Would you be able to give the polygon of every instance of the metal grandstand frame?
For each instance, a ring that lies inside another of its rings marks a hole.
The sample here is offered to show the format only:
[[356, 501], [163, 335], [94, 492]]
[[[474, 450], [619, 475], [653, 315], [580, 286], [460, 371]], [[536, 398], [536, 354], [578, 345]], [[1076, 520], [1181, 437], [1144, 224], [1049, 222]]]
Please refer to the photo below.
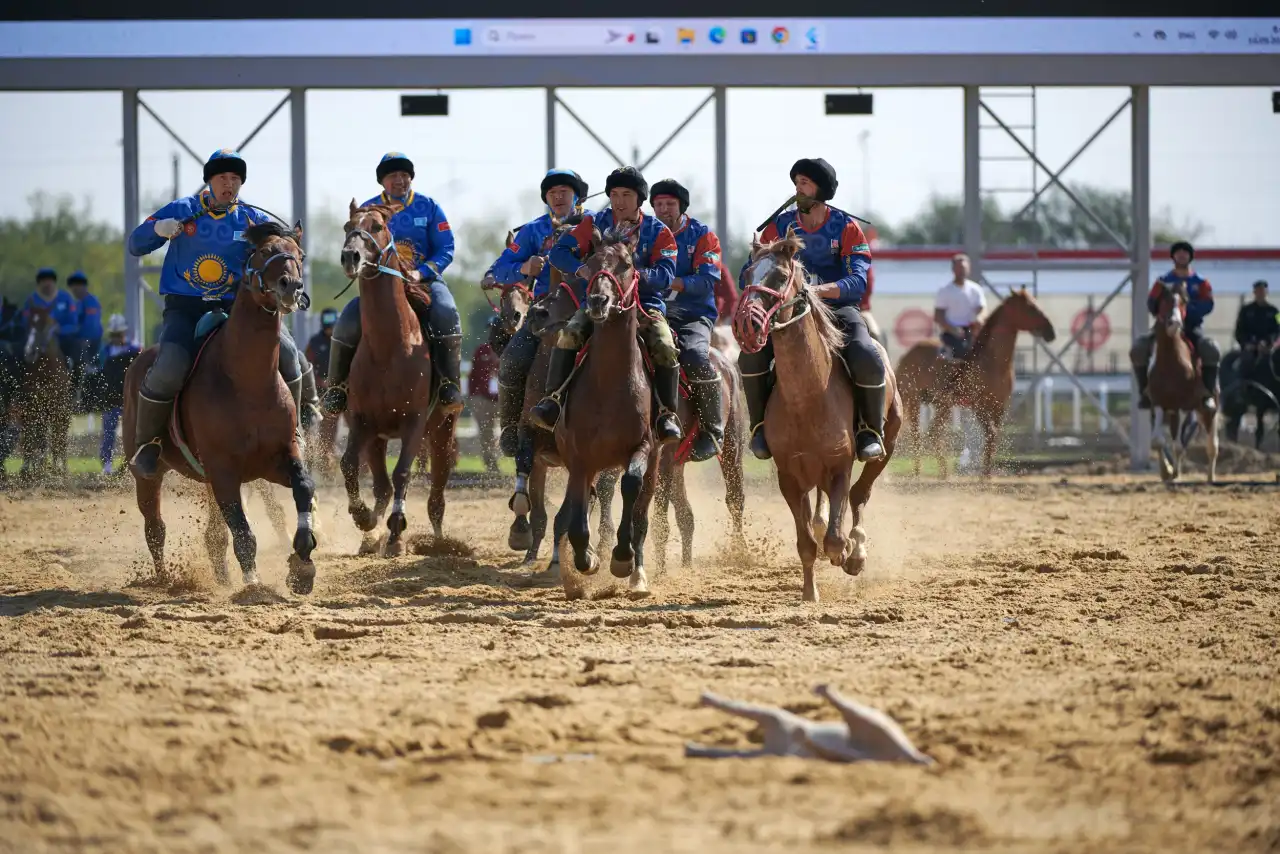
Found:
[[[285, 89], [290, 93], [247, 138], [246, 143], [288, 103], [291, 114], [293, 217], [306, 211], [306, 89], [386, 89], [545, 88], [548, 164], [555, 161], [558, 88], [711, 87], [714, 92], [695, 112], [715, 101], [717, 223], [723, 235], [727, 230], [727, 89], [733, 87], [847, 88], [852, 87], [958, 87], [964, 90], [964, 246], [978, 278], [989, 286], [983, 269], [1099, 269], [1098, 261], [1036, 260], [1005, 262], [984, 258], [981, 209], [981, 132], [984, 113], [996, 121], [1049, 177], [1049, 183], [1072, 195], [1058, 178], [1074, 159], [1054, 173], [983, 100], [982, 87], [1130, 87], [1133, 235], [1129, 242], [1113, 235], [1128, 258], [1106, 266], [1128, 274], [1107, 299], [1115, 299], [1130, 283], [1151, 281], [1150, 170], [1150, 88], [1164, 86], [1265, 86], [1280, 83], [1280, 65], [1274, 55], [1029, 55], [1025, 56], [965, 55], [892, 56], [820, 54], [770, 57], [682, 55], [657, 57], [470, 57], [257, 57], [78, 59], [0, 59], [0, 91], [120, 91], [122, 95], [125, 224], [139, 222], [138, 123], [140, 107], [166, 126], [138, 95], [145, 89]], [[149, 292], [139, 260], [125, 253], [126, 304], [131, 330], [141, 330], [143, 294]], [[1147, 419], [1137, 418], [1128, 432], [1133, 468], [1146, 468], [1151, 441]], [[1130, 287], [1133, 336], [1149, 329], [1143, 287]], [[1058, 353], [1041, 344], [1048, 361], [1079, 386], [1079, 381], [1060, 359], [1086, 332], [1082, 329]]]

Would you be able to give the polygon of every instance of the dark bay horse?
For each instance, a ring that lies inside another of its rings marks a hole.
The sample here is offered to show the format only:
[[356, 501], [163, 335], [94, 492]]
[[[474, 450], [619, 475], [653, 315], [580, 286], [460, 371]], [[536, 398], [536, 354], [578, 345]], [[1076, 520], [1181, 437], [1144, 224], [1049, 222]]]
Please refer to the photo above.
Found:
[[[597, 572], [600, 560], [590, 544], [588, 514], [591, 486], [601, 472], [622, 466], [621, 489], [623, 501], [616, 543], [612, 551], [610, 571], [616, 578], [628, 578], [630, 595], [637, 598], [649, 595], [649, 583], [644, 567], [643, 546], [648, 527], [648, 511], [657, 485], [659, 445], [651, 431], [652, 391], [637, 337], [642, 312], [638, 298], [639, 275], [633, 263], [637, 234], [628, 239], [612, 231], [593, 234], [593, 251], [584, 262], [588, 270], [586, 312], [593, 325], [588, 348], [568, 384], [569, 391], [555, 432], [556, 450], [569, 472], [565, 497], [556, 520], [556, 530], [564, 529], [572, 548], [575, 568], [585, 576]], [[581, 576], [569, 571], [560, 572], [567, 599], [577, 599], [586, 594]]]
[[[456, 415], [435, 407], [429, 343], [409, 300], [429, 306], [430, 293], [418, 280], [417, 271], [402, 264], [387, 223], [401, 207], [393, 204], [358, 207], [352, 199], [340, 261], [346, 275], [359, 281], [362, 338], [351, 365], [346, 416], [350, 431], [341, 464], [351, 515], [357, 527], [366, 534], [360, 552], [368, 554], [377, 548], [371, 533], [390, 504], [385, 556], [397, 556], [404, 552], [403, 534], [407, 528], [406, 497], [413, 463], [425, 439], [431, 446], [431, 484], [427, 512], [436, 537], [441, 536], [445, 507], [445, 491], [455, 460]], [[373, 479], [374, 509], [370, 509], [360, 496], [359, 471], [361, 459], [369, 465]], [[399, 458], [389, 479], [386, 468], [387, 443], [393, 437], [401, 439]]]
[[[145, 522], [145, 535], [158, 579], [167, 579], [164, 555], [166, 527], [161, 515], [161, 493], [165, 471], [172, 470], [189, 479], [208, 484], [212, 497], [204, 539], [219, 583], [228, 584], [226, 561], [228, 533], [246, 585], [259, 583], [256, 567], [257, 541], [246, 516], [240, 486], [260, 479], [292, 488], [298, 519], [286, 583], [293, 592], [306, 595], [312, 591], [316, 571], [311, 556], [317, 544], [312, 517], [316, 508], [314, 484], [303, 463], [295, 431], [296, 415], [292, 397], [278, 370], [281, 316], [307, 304], [302, 273], [301, 224], [290, 230], [274, 223], [251, 226], [244, 235], [254, 247], [227, 321], [205, 340], [176, 402], [172, 430], [164, 437], [157, 477], [149, 480], [135, 477], [137, 502]], [[144, 378], [159, 350], [153, 346], [137, 356], [126, 372], [123, 434], [125, 458], [131, 460], [137, 449], [135, 434], [136, 402]], [[218, 523], [214, 503], [225, 525]], [[259, 490], [270, 501], [268, 490]]]
[[[948, 462], [942, 446], [942, 435], [950, 423], [950, 414], [955, 405], [971, 409], [984, 431], [983, 478], [990, 478], [996, 446], [1006, 407], [1013, 392], [1015, 380], [1014, 353], [1018, 332], [1028, 332], [1049, 344], [1056, 336], [1053, 324], [1024, 287], [1013, 292], [997, 306], [983, 324], [969, 352], [963, 358], [947, 361], [941, 357], [941, 342], [937, 339], [926, 339], [916, 344], [900, 359], [896, 368], [907, 431], [914, 454], [914, 474], [919, 477], [923, 455], [930, 450], [936, 455], [942, 480], [948, 477]], [[921, 406], [924, 402], [933, 405], [933, 415], [926, 438], [921, 442], [918, 427]]]
[[[546, 483], [549, 469], [563, 467], [553, 436], [528, 424], [525, 416], [545, 395], [550, 356], [558, 332], [577, 310], [578, 304], [570, 287], [553, 267], [549, 292], [534, 302], [528, 285], [519, 284], [502, 287], [499, 318], [504, 330], [513, 335], [523, 322], [539, 340], [538, 350], [526, 380], [522, 419], [518, 429], [517, 471], [529, 471], [527, 483], [518, 482], [508, 506], [515, 515], [509, 531], [508, 544], [513, 551], [525, 550], [525, 564], [535, 562], [547, 528]], [[602, 549], [612, 545], [614, 538], [612, 523], [612, 503], [620, 472], [617, 467], [600, 472], [592, 492], [592, 500], [600, 509], [598, 537]], [[566, 532], [558, 524], [553, 531], [551, 556], [545, 572], [560, 572], [560, 541]]]
[[20, 427], [19, 441], [23, 458], [22, 477], [35, 476], [51, 469], [63, 474], [67, 474], [67, 446], [72, 414], [71, 375], [66, 356], [58, 344], [59, 325], [48, 308], [33, 305], [23, 348], [23, 377], [17, 397]]
[[[832, 513], [823, 540], [823, 551], [830, 562], [852, 576], [863, 572], [867, 556], [863, 514], [874, 483], [891, 458], [901, 422], [901, 404], [892, 370], [882, 346], [877, 343], [886, 366], [885, 457], [866, 462], [857, 481], [850, 486], [856, 454], [854, 440], [856, 428], [852, 382], [840, 356], [844, 339], [829, 308], [805, 284], [807, 274], [797, 254], [804, 243], [789, 228], [787, 236], [764, 246], [753, 240], [752, 259], [734, 330], [749, 329], [747, 341], [739, 334], [739, 345], [757, 352], [769, 336], [773, 343], [776, 387], [766, 407], [763, 429], [776, 466], [780, 489], [793, 514], [799, 555], [803, 565], [803, 599], [815, 603], [820, 598], [813, 569], [819, 546], [811, 525], [813, 513], [808, 493], [815, 488], [827, 494]], [[846, 539], [843, 529], [846, 501], [852, 524], [852, 540]]]
[[[682, 568], [692, 567], [693, 538], [695, 522], [692, 505], [688, 498], [685, 470], [694, 436], [696, 417], [687, 385], [682, 380], [677, 414], [686, 432], [685, 441], [664, 447], [660, 456], [653, 525], [655, 562], [659, 572], [665, 568], [667, 547], [670, 534], [668, 506], [674, 504], [676, 522], [681, 535]], [[745, 429], [741, 382], [736, 364], [715, 346], [709, 349], [710, 360], [719, 374], [721, 385], [722, 410], [725, 414], [724, 441], [719, 464], [725, 487], [725, 501], [730, 517], [732, 542], [736, 548], [744, 546], [743, 517], [745, 502], [742, 457]]]
[[[1153, 437], [1159, 435], [1161, 475], [1164, 481], [1173, 481], [1179, 477], [1185, 451], [1195, 433], [1195, 416], [1205, 432], [1209, 483], [1215, 482], [1218, 445], [1216, 410], [1207, 409], [1203, 404], [1203, 387], [1198, 361], [1184, 332], [1184, 324], [1187, 296], [1184, 284], [1165, 288], [1158, 302], [1154, 328], [1154, 358], [1149, 372], [1148, 391], [1152, 406], [1150, 415], [1153, 429]], [[1157, 413], [1163, 413], [1163, 431], [1157, 435], [1155, 424]], [[1186, 424], [1182, 424], [1182, 412], [1191, 414]]]

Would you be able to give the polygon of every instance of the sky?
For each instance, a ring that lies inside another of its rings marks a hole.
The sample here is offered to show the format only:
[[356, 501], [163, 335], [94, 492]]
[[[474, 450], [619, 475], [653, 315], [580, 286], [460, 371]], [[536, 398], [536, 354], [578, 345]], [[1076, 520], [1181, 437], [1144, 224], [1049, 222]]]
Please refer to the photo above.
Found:
[[[837, 170], [840, 183], [834, 205], [893, 224], [911, 216], [934, 194], [958, 196], [963, 188], [963, 93], [957, 88], [863, 90], [874, 94], [874, 116], [824, 116], [824, 89], [731, 89], [727, 100], [730, 237], [745, 235], [791, 193], [788, 170], [798, 157], [825, 157]], [[384, 151], [404, 150], [416, 165], [415, 188], [436, 198], [449, 216], [459, 243], [466, 240], [468, 222], [504, 217], [514, 226], [542, 212], [535, 192], [546, 167], [545, 96], [542, 89], [450, 90], [449, 117], [400, 117], [398, 90], [308, 92], [308, 195], [312, 215], [322, 209], [342, 216], [350, 199], [361, 201], [379, 192], [373, 170]], [[1151, 178], [1153, 214], [1168, 209], [1175, 222], [1197, 219], [1210, 227], [1199, 245], [1280, 247], [1280, 115], [1272, 114], [1269, 88], [1154, 88], [1151, 95]], [[0, 182], [0, 217], [25, 216], [32, 192], [69, 193], [89, 200], [96, 219], [123, 226], [121, 96], [117, 93], [0, 93]], [[708, 88], [683, 89], [562, 89], [560, 95], [621, 157], [646, 159], [708, 94]], [[203, 159], [218, 148], [236, 146], [287, 93], [280, 91], [216, 92], [145, 91], [142, 97]], [[1036, 89], [1036, 150], [1055, 171], [1128, 95], [1128, 89]], [[714, 224], [715, 185], [714, 108], [709, 104], [644, 172], [650, 184], [674, 176], [692, 190], [691, 214]], [[291, 217], [290, 114], [286, 106], [243, 151], [250, 172], [243, 199]], [[141, 199], [158, 201], [172, 198], [173, 153], [180, 153], [180, 183], [183, 195], [200, 185], [200, 168], [145, 111], [140, 117]], [[1066, 172], [1063, 180], [1128, 189], [1130, 121], [1126, 111]], [[615, 163], [562, 108], [558, 114], [556, 166], [577, 169], [597, 191]], [[1030, 161], [984, 163], [983, 185], [1022, 190], [999, 195], [1006, 204], [1023, 203], [1032, 180]], [[1029, 124], [1031, 102], [1022, 88], [1011, 97], [988, 97], [989, 105], [1010, 125]], [[998, 129], [983, 130], [983, 156], [1018, 155], [1017, 146]]]

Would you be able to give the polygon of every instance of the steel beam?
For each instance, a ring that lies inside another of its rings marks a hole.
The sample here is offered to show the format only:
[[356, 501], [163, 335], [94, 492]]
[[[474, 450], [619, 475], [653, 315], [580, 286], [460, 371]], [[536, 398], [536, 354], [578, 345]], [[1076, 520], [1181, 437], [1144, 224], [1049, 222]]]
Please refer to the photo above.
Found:
[[[291, 167], [292, 189], [292, 219], [303, 224], [302, 248], [305, 256], [310, 244], [306, 222], [308, 209], [307, 186], [307, 145], [306, 90], [302, 88], [291, 89], [286, 99], [291, 107]], [[292, 332], [299, 347], [305, 348], [309, 335], [309, 312], [299, 310], [293, 313], [291, 320]], [[304, 262], [304, 282], [310, 283], [311, 262], [308, 257]], [[271, 119], [283, 104], [283, 102], [255, 129], [254, 134]]]
[[982, 230], [981, 165], [980, 154], [981, 146], [980, 91], [978, 86], [971, 85], [964, 88], [964, 191], [963, 207], [964, 249], [970, 260], [972, 275], [980, 280], [982, 272], [984, 245]]
[[1033, 272], [1038, 271], [1069, 270], [1100, 270], [1129, 271], [1132, 267], [1132, 261], [1125, 259], [1083, 259], [1075, 260], [1067, 258], [1030, 258], [1026, 260], [992, 258], [988, 257], [983, 259], [985, 269], [992, 270]]
[[643, 172], [661, 153], [694, 119], [707, 105], [716, 99], [716, 92], [714, 91], [692, 111], [679, 126], [677, 126], [659, 146], [638, 168]]
[[571, 118], [573, 118], [583, 129], [609, 156], [613, 158], [618, 167], [625, 165], [624, 160], [620, 157], [605, 143], [603, 139], [594, 132], [591, 128], [566, 102], [561, 99], [557, 95], [555, 99], [558, 104], [564, 108]]
[[[139, 195], [138, 89], [127, 89], [122, 92], [122, 124], [124, 231], [126, 238], [141, 223]], [[141, 281], [140, 259], [130, 253], [126, 244], [123, 248], [124, 256], [123, 274], [125, 295], [125, 317], [128, 324], [130, 338], [145, 346], [146, 336]]]
[[727, 135], [727, 89], [723, 86], [716, 86], [714, 92], [715, 101], [716, 195], [716, 232], [721, 242], [722, 259], [728, 255], [730, 240], [728, 218]]
[[557, 140], [557, 115], [556, 106], [558, 98], [554, 87], [547, 87], [545, 91], [546, 95], [545, 103], [546, 121], [546, 145], [547, 171], [556, 168], [557, 156], [556, 148]]
[[[1149, 330], [1149, 319], [1146, 301], [1147, 284], [1151, 281], [1150, 260], [1152, 241], [1150, 218], [1150, 94], [1148, 86], [1132, 86], [1131, 91], [1131, 163], [1132, 237], [1130, 249], [1133, 266], [1134, 287], [1131, 292], [1131, 330], [1134, 341]], [[1137, 385], [1131, 376], [1131, 400], [1130, 463], [1134, 472], [1149, 469], [1151, 444], [1151, 422], [1146, 412], [1137, 409]]]

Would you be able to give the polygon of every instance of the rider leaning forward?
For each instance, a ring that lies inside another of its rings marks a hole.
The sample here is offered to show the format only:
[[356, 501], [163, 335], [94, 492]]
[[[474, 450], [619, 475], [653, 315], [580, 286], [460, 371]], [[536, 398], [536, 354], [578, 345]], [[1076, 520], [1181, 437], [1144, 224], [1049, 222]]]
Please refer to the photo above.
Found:
[[[1214, 299], [1210, 282], [1193, 271], [1194, 248], [1189, 242], [1181, 241], [1172, 245], [1169, 253], [1175, 267], [1154, 282], [1147, 299], [1148, 309], [1152, 316], [1158, 314], [1160, 299], [1167, 288], [1184, 287], [1187, 299], [1184, 310], [1184, 333], [1192, 345], [1201, 362], [1204, 389], [1203, 406], [1211, 412], [1216, 408], [1215, 396], [1217, 384], [1220, 353], [1216, 343], [1204, 333], [1202, 326], [1205, 317], [1213, 311]], [[1136, 339], [1130, 355], [1139, 393], [1138, 409], [1151, 409], [1151, 402], [1147, 392], [1148, 368], [1152, 353], [1153, 333], [1148, 333]]]
[[[852, 375], [855, 407], [858, 419], [855, 442], [858, 459], [864, 461], [884, 456], [883, 437], [886, 371], [882, 355], [872, 339], [858, 307], [865, 295], [871, 256], [869, 244], [856, 218], [827, 203], [834, 197], [838, 184], [835, 171], [824, 159], [798, 159], [789, 172], [795, 187], [795, 206], [776, 215], [759, 237], [764, 244], [780, 239], [791, 227], [805, 245], [797, 254], [811, 278], [810, 285], [832, 310], [844, 337], [842, 356]], [[771, 456], [761, 427], [773, 382], [773, 348], [771, 340], [757, 353], [742, 352], [739, 357], [752, 432], [751, 451], [762, 460]], [[739, 286], [744, 288], [743, 277], [752, 262], [749, 258], [739, 275]]]
[[[144, 379], [139, 393], [135, 437], [139, 448], [129, 464], [137, 477], [155, 478], [161, 449], [161, 438], [167, 430], [176, 395], [182, 389], [195, 355], [197, 325], [207, 312], [220, 310], [229, 314], [253, 246], [244, 238], [248, 227], [269, 222], [265, 214], [238, 202], [239, 192], [247, 177], [247, 164], [240, 154], [227, 148], [215, 152], [204, 165], [203, 178], [208, 186], [196, 194], [170, 202], [132, 231], [127, 245], [134, 256], [148, 255], [169, 241], [161, 272], [160, 292], [165, 301], [157, 356]], [[315, 394], [314, 376], [285, 324], [281, 324], [279, 370], [291, 392], [302, 427], [309, 426]]]
[[[361, 205], [390, 205], [400, 208], [387, 223], [408, 281], [425, 283], [430, 290], [431, 304], [426, 317], [418, 316], [421, 327], [431, 344], [431, 361], [441, 376], [437, 403], [445, 413], [458, 413], [463, 407], [460, 378], [462, 331], [458, 311], [452, 295], [442, 276], [454, 257], [454, 237], [444, 212], [435, 200], [414, 190], [411, 185], [415, 175], [413, 163], [400, 151], [384, 154], [376, 168], [376, 176], [384, 191]], [[347, 382], [352, 361], [362, 336], [358, 295], [344, 307], [333, 333], [324, 405], [328, 412], [335, 414], [345, 411], [347, 402]]]

